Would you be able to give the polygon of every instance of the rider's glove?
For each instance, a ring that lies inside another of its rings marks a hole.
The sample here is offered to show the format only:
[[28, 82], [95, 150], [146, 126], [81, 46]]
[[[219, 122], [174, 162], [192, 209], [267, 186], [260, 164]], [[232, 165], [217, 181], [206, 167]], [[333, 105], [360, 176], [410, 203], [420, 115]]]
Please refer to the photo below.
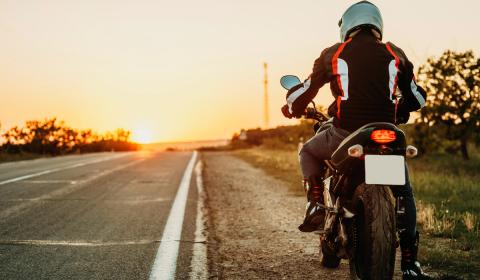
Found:
[[[304, 112], [295, 112], [299, 110], [296, 110], [292, 113], [290, 113], [289, 108], [287, 105], [284, 105], [284, 107], [282, 107], [282, 112], [286, 118], [301, 118], [303, 113]], [[302, 87], [303, 87], [303, 83], [301, 83], [293, 87], [289, 90], [288, 91], [286, 97], [288, 101], [288, 97]], [[295, 104], [289, 104], [292, 106]]]
[[281, 109], [282, 112], [285, 117], [290, 119], [294, 116], [290, 113], [288, 105], [284, 105]]

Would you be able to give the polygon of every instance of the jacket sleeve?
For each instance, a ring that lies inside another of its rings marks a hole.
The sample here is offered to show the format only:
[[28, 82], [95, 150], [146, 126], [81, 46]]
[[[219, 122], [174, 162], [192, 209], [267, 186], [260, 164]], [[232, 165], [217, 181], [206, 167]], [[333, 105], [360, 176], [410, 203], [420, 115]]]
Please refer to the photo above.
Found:
[[402, 96], [399, 102], [398, 107], [398, 114], [405, 114], [410, 112], [415, 111], [425, 106], [426, 100], [426, 93], [424, 89], [416, 84], [415, 78], [413, 70], [413, 65], [408, 59], [403, 51], [399, 48], [390, 43], [389, 43], [398, 55], [399, 59], [399, 65], [398, 88], [400, 91]]
[[293, 116], [298, 117], [305, 111], [305, 109], [317, 94], [319, 89], [325, 84], [331, 81], [333, 77], [331, 62], [334, 50], [340, 45], [338, 44], [324, 50], [319, 57], [315, 61], [312, 72], [306, 80], [301, 84], [291, 89], [287, 94], [286, 99], [290, 112]]

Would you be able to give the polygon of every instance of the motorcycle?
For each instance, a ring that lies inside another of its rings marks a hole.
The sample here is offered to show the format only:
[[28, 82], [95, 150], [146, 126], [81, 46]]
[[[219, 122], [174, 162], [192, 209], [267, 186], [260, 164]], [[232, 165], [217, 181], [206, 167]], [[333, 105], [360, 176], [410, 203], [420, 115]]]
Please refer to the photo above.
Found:
[[[324, 183], [324, 203], [317, 205], [325, 211], [325, 221], [324, 228], [315, 232], [320, 235], [320, 248], [321, 264], [326, 267], [334, 268], [339, 266], [341, 258], [349, 261], [351, 279], [392, 279], [395, 265], [395, 253], [399, 243], [397, 235], [405, 229], [401, 223], [405, 210], [402, 204], [403, 197], [393, 197], [392, 188], [400, 188], [406, 185], [406, 171], [405, 158], [411, 158], [417, 156], [417, 150], [414, 146], [406, 145], [405, 133], [393, 123], [378, 122], [367, 124], [352, 133], [344, 139], [329, 160], [325, 160]], [[313, 107], [308, 107], [303, 114], [303, 118], [317, 120], [313, 130], [318, 133], [333, 125], [332, 120], [317, 110], [313, 102]], [[280, 82], [283, 87], [288, 90], [301, 83], [298, 77], [292, 75], [282, 76]]]

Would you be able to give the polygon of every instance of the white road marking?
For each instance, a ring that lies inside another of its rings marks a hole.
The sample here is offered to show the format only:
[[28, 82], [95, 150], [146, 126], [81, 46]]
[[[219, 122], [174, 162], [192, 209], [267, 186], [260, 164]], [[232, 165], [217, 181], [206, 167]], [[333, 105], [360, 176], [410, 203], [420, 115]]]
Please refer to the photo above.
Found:
[[35, 184], [60, 184], [64, 183], [69, 184], [75, 184], [79, 181], [71, 180], [25, 180], [22, 182], [26, 183]]
[[112, 156], [105, 158], [97, 159], [95, 160], [82, 162], [67, 166], [63, 167], [55, 168], [42, 171], [26, 175], [13, 178], [2, 181], [0, 181], [0, 185], [3, 185], [28, 179], [56, 172], [65, 170], [79, 167], [91, 164], [97, 163], [114, 159], [126, 156], [129, 154], [123, 154], [121, 155]]
[[19, 212], [35, 203], [46, 200], [51, 200], [55, 197], [65, 195], [74, 191], [82, 187], [87, 183], [88, 183], [103, 176], [107, 175], [120, 170], [137, 164], [147, 159], [146, 158], [142, 158], [135, 161], [122, 165], [116, 167], [108, 170], [105, 170], [85, 180], [80, 183], [75, 184], [71, 184], [51, 192], [29, 200], [24, 201], [24, 202], [5, 209], [0, 212], [0, 219], [3, 219], [11, 215]]
[[162, 236], [162, 241], [159, 246], [153, 266], [150, 275], [150, 280], [165, 279], [174, 279], [175, 277], [179, 247], [182, 230], [187, 198], [194, 166], [197, 156], [197, 152], [194, 151], [184, 173], [173, 204], [168, 217]]
[[190, 279], [208, 279], [207, 254], [206, 233], [205, 228], [206, 220], [205, 195], [203, 187], [202, 172], [202, 168], [203, 166], [200, 160], [195, 167], [196, 183], [198, 192], [197, 213], [196, 219], [195, 242], [193, 245], [193, 253], [191, 263]]
[[[156, 203], [161, 203], [171, 201], [171, 199], [161, 198], [155, 199], [105, 199], [100, 201], [105, 203], [120, 204], [135, 205], [139, 204]], [[93, 201], [95, 198], [15, 198], [13, 199], [0, 199], [1, 202], [19, 202], [40, 201]]]
[[[115, 241], [93, 240], [39, 240], [27, 239], [23, 240], [11, 239], [0, 240], [0, 245], [22, 246], [61, 246], [84, 247], [114, 246], [144, 245], [165, 242], [162, 240], [129, 240]], [[186, 240], [169, 240], [166, 242], [179, 242], [196, 243], [196, 241]]]
[[151, 244], [159, 242], [158, 240], [148, 240], [126, 241], [107, 241], [95, 240], [91, 241], [79, 240], [66, 241], [60, 240], [0, 240], [0, 245], [13, 245], [45, 246], [61, 246], [84, 247], [89, 247], [112, 246], [119, 246], [138, 245], [142, 245]]

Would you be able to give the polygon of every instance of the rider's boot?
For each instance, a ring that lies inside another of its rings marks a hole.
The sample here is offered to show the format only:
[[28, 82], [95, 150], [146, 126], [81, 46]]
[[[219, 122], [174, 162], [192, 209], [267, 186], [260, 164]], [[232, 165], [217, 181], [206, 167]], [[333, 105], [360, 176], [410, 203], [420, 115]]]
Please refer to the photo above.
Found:
[[323, 229], [325, 221], [325, 211], [323, 203], [324, 203], [323, 198], [323, 179], [320, 177], [313, 176], [308, 179], [304, 179], [304, 187], [307, 194], [307, 201], [305, 217], [303, 223], [297, 228], [303, 232], [311, 232]]
[[419, 240], [419, 234], [417, 230], [415, 237], [410, 236], [405, 230], [400, 235], [400, 244], [402, 256], [401, 263], [401, 268], [403, 275], [403, 280], [418, 280], [420, 279], [425, 280], [432, 278], [427, 274], [422, 271], [420, 264], [417, 260], [417, 256]]

